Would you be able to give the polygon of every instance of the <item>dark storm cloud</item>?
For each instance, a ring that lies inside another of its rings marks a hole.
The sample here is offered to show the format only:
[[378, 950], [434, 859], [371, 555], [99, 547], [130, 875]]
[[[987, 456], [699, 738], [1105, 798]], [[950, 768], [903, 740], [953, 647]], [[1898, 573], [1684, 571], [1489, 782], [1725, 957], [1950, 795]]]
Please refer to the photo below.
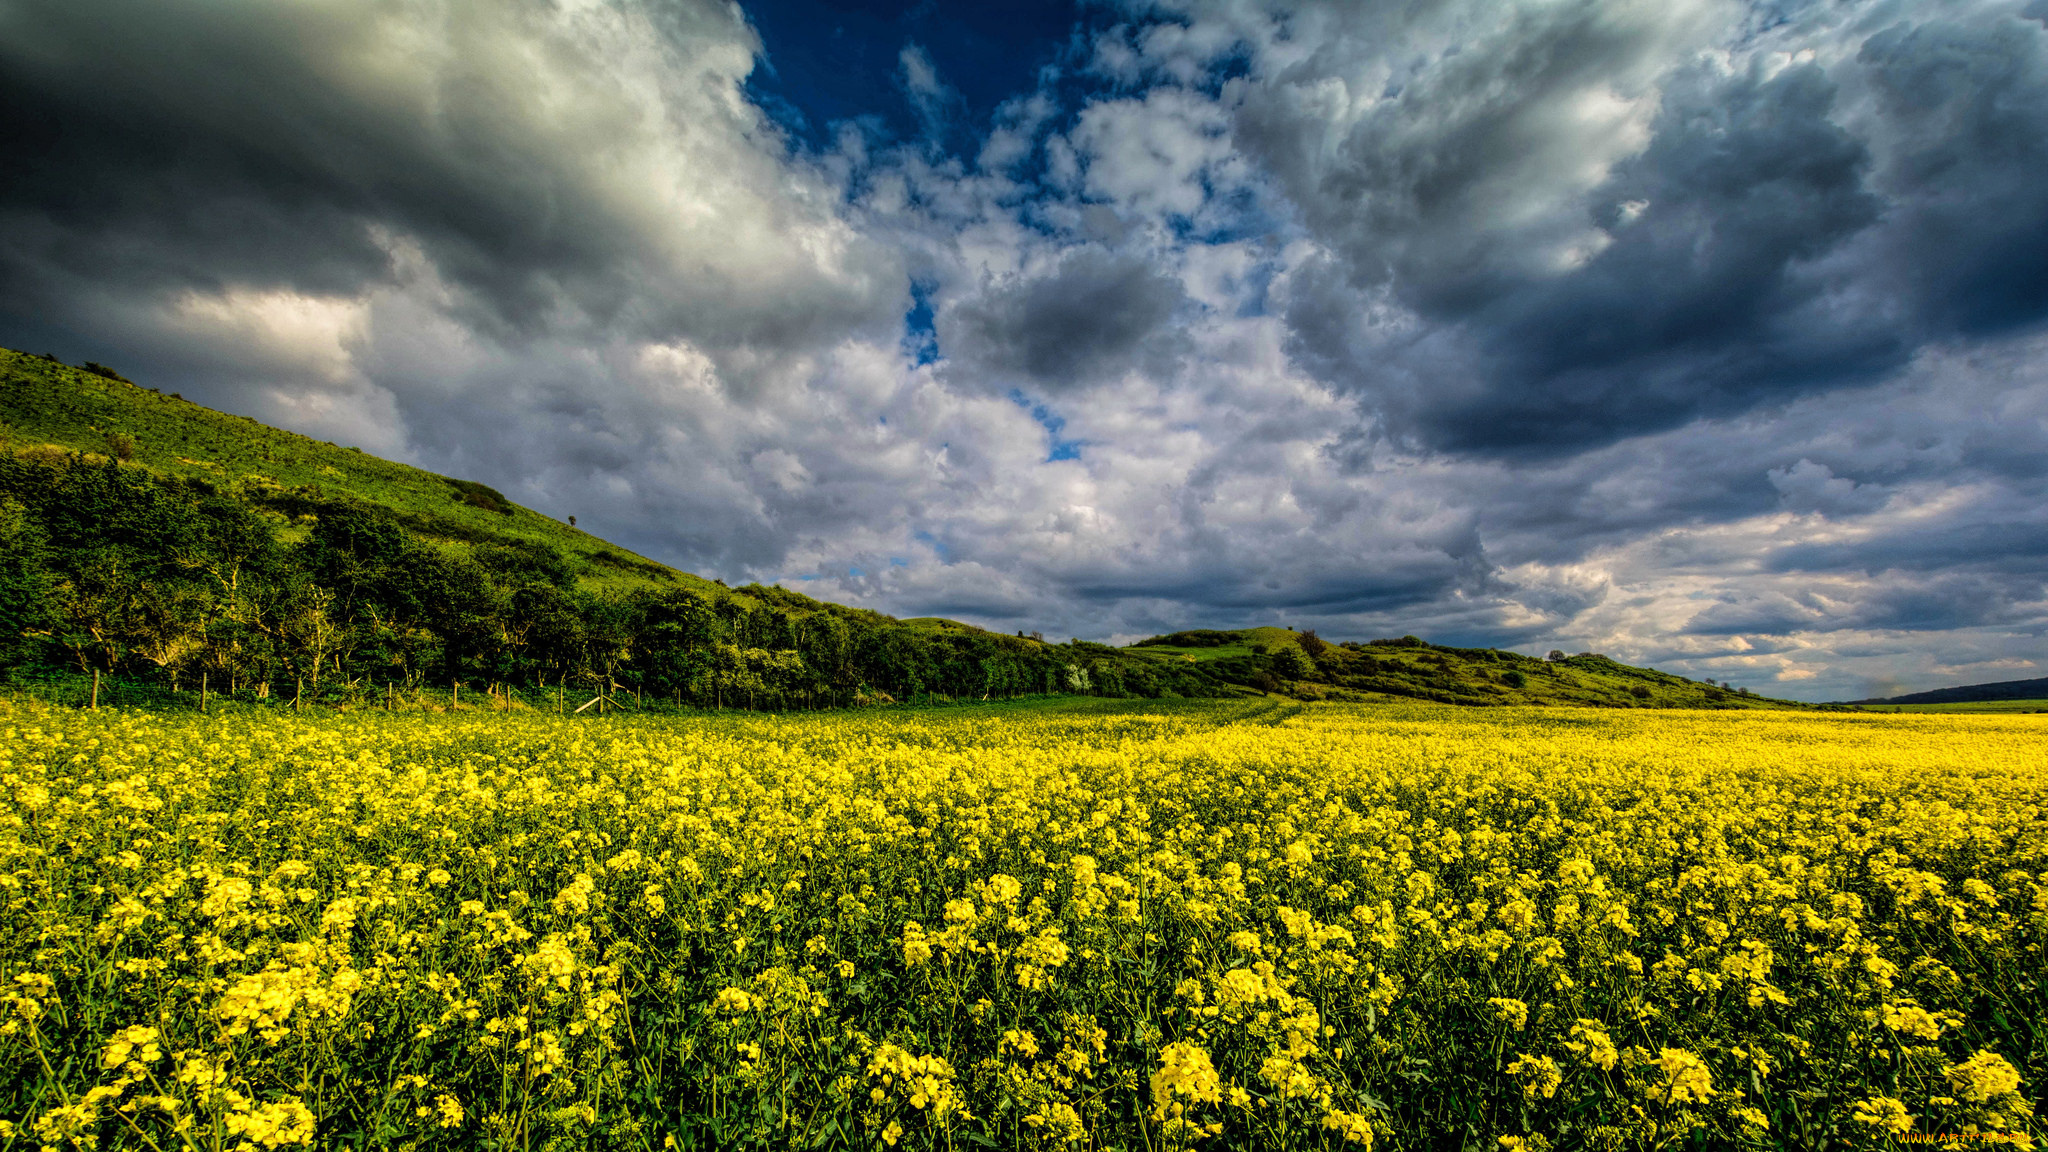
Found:
[[1398, 611], [1431, 603], [1462, 583], [1464, 574], [1454, 557], [1432, 557], [1415, 571], [1383, 571], [1372, 576], [1314, 575], [1307, 579], [1290, 573], [1283, 579], [1236, 581], [1231, 574], [1217, 573], [1181, 581], [1150, 581], [1082, 582], [1073, 587], [1074, 594], [1090, 600], [1117, 601], [1148, 598], [1164, 598], [1215, 613], [1214, 619], [1241, 619], [1244, 613], [1282, 609], [1333, 615]]
[[1893, 136], [1890, 145], [1897, 153], [1883, 181], [1900, 214], [1893, 272], [1912, 287], [1914, 308], [1932, 325], [1976, 335], [2031, 323], [2048, 313], [2048, 182], [2040, 177], [2048, 168], [2048, 35], [2039, 19], [2008, 18], [1972, 23], [1949, 21], [1891, 25], [1866, 40], [1857, 55]]
[[1007, 276], [990, 283], [979, 293], [948, 308], [938, 322], [941, 346], [948, 354], [1000, 379], [1020, 377], [1054, 392], [1097, 382], [1149, 360], [1161, 360], [1171, 355], [1172, 342], [1164, 327], [1184, 301], [1180, 283], [1143, 257], [1088, 247], [1066, 253], [1052, 268], [1040, 274]]
[[[538, 4], [359, 5], [10, 0], [0, 8], [0, 136], [11, 158], [0, 186], [0, 297], [18, 314], [60, 314], [83, 302], [64, 298], [84, 280], [100, 294], [253, 284], [322, 295], [350, 293], [393, 278], [394, 244], [414, 245], [460, 301], [466, 323], [495, 339], [515, 338], [566, 323], [641, 333], [686, 332], [719, 344], [787, 345], [878, 316], [863, 286], [795, 275], [769, 233], [814, 223], [772, 195], [737, 205], [733, 189], [784, 193], [774, 157], [745, 145], [748, 134], [770, 134], [758, 114], [724, 95], [751, 68], [753, 37], [736, 11], [718, 4], [631, 5], [573, 13]], [[723, 222], [724, 239], [750, 260], [742, 278], [684, 223], [690, 202], [744, 209]], [[789, 293], [785, 308], [758, 306], [777, 287]], [[716, 157], [722, 170], [708, 176], [694, 165]]]
[[1880, 631], [1939, 632], [1989, 625], [2038, 623], [2039, 612], [2024, 605], [2039, 602], [2043, 590], [2040, 578], [2000, 577], [1989, 572], [1917, 576], [1889, 582], [1849, 604], [1814, 594], [1778, 594], [1711, 606], [1690, 619], [1683, 631], [1698, 636], [1782, 636], [1797, 633]]
[[1431, 440], [1456, 449], [1560, 451], [1650, 429], [1673, 426], [1702, 413], [1735, 412], [1786, 394], [1866, 378], [1899, 365], [1905, 349], [1897, 332], [1870, 315], [1835, 316], [1830, 282], [1810, 265], [1877, 220], [1881, 202], [1862, 187], [1867, 149], [1830, 120], [1834, 87], [1818, 68], [1805, 65], [1765, 80], [1753, 74], [1722, 82], [1694, 82], [1670, 94], [1649, 149], [1602, 189], [1593, 215], [1612, 241], [1583, 268], [1562, 277], [1480, 286], [1454, 285], [1419, 303], [1430, 313], [1459, 312], [1481, 339], [1481, 361], [1494, 382], [1477, 405], [1468, 397], [1421, 396], [1417, 418]]
[[[2008, 330], [2048, 318], [2048, 43], [2042, 24], [1995, 5], [1884, 25], [1805, 28], [1810, 12], [1741, 30], [1742, 54], [1673, 52], [1713, 42], [1679, 16], [1619, 3], [1474, 13], [1476, 46], [1368, 69], [1332, 46], [1247, 88], [1238, 136], [1282, 182], [1339, 264], [1298, 276], [1286, 305], [1297, 362], [1358, 397], [1394, 433], [1440, 449], [1488, 454], [1558, 454], [1837, 387], [1881, 382], [1929, 342]], [[1389, 18], [1346, 14], [1316, 27], [1335, 44]], [[1641, 148], [1614, 147], [1642, 107], [1654, 107]], [[1575, 182], [1576, 172], [1604, 151], [1612, 162], [1601, 179]], [[1452, 5], [1407, 9], [1411, 36]], [[1375, 328], [1368, 319], [1392, 306], [1409, 314], [1408, 324]], [[1330, 82], [1346, 84], [1355, 113], [1330, 104]]]
[[1964, 568], [2032, 576], [2038, 587], [2044, 573], [2048, 573], [2048, 524], [2007, 521], [2003, 522], [1950, 524], [1851, 543], [1817, 543], [1793, 545], [1774, 553], [1766, 563], [1770, 570], [1782, 572], [1849, 571], [1872, 573], [1894, 570], [1922, 572]]

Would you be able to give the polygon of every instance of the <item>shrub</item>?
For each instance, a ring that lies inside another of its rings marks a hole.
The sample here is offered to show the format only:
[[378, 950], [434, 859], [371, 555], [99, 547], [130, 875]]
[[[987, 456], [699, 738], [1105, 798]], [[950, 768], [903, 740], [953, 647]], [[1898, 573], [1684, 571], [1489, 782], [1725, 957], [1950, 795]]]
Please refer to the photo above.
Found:
[[1299, 680], [1310, 676], [1314, 671], [1314, 666], [1310, 659], [1301, 649], [1291, 646], [1284, 646], [1275, 651], [1272, 658], [1275, 674], [1286, 680]]
[[459, 502], [488, 511], [508, 516], [514, 512], [513, 505], [495, 489], [477, 482], [451, 478], [446, 480], [455, 491], [455, 499]]

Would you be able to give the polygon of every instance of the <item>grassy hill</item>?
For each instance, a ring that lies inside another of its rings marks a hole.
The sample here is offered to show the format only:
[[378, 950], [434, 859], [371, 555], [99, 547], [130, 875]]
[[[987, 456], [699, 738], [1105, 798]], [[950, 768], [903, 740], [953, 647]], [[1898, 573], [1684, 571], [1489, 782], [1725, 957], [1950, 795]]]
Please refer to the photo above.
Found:
[[1631, 666], [1591, 653], [1545, 660], [1507, 651], [1434, 645], [1413, 637], [1330, 644], [1310, 633], [1270, 627], [1228, 631], [1191, 631], [1153, 637], [1124, 649], [1156, 663], [1211, 668], [1222, 678], [1310, 699], [1371, 700], [1398, 697], [1471, 705], [1511, 705], [1676, 708], [1795, 708], [1811, 706], [1776, 700], [1655, 670]]
[[[91, 370], [0, 348], [0, 450], [24, 451], [46, 446], [122, 458], [159, 475], [197, 480], [254, 495], [301, 491], [316, 499], [343, 495], [389, 510], [413, 531], [447, 553], [465, 555], [481, 544], [548, 545], [570, 561], [579, 587], [600, 590], [676, 587], [711, 595], [720, 591], [715, 582], [649, 560], [555, 519], [515, 504], [487, 486], [430, 472], [228, 414], [127, 381], [108, 369]], [[283, 526], [287, 540], [304, 530]]]

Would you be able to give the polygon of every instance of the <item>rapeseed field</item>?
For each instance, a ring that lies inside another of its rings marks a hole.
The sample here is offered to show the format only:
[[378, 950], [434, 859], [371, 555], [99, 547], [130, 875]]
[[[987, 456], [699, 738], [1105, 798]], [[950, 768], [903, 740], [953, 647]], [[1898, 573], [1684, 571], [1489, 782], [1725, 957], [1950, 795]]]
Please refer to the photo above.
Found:
[[92, 713], [18, 706], [0, 715], [0, 1146], [49, 1149], [512, 1148], [1874, 1148], [1953, 1134], [2026, 1147], [2043, 1134], [2031, 1108], [2048, 1068], [2048, 780], [2041, 718], [1081, 702], [1055, 707], [678, 718]]

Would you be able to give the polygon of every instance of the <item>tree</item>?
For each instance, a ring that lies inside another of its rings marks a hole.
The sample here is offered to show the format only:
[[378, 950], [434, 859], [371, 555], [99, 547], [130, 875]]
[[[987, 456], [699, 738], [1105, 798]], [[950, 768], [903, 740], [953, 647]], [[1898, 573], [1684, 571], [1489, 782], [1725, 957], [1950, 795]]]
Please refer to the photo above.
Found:
[[50, 576], [44, 567], [46, 543], [42, 533], [20, 502], [0, 499], [0, 667], [6, 667], [30, 658], [36, 646], [30, 636], [49, 629]]
[[1273, 653], [1272, 660], [1275, 674], [1286, 680], [1298, 680], [1306, 678], [1314, 672], [1314, 665], [1307, 655], [1301, 649], [1291, 646], [1281, 646]]
[[1318, 660], [1328, 651], [1329, 645], [1320, 639], [1315, 630], [1311, 629], [1302, 631], [1298, 638], [1298, 643], [1302, 651], [1313, 660]]

